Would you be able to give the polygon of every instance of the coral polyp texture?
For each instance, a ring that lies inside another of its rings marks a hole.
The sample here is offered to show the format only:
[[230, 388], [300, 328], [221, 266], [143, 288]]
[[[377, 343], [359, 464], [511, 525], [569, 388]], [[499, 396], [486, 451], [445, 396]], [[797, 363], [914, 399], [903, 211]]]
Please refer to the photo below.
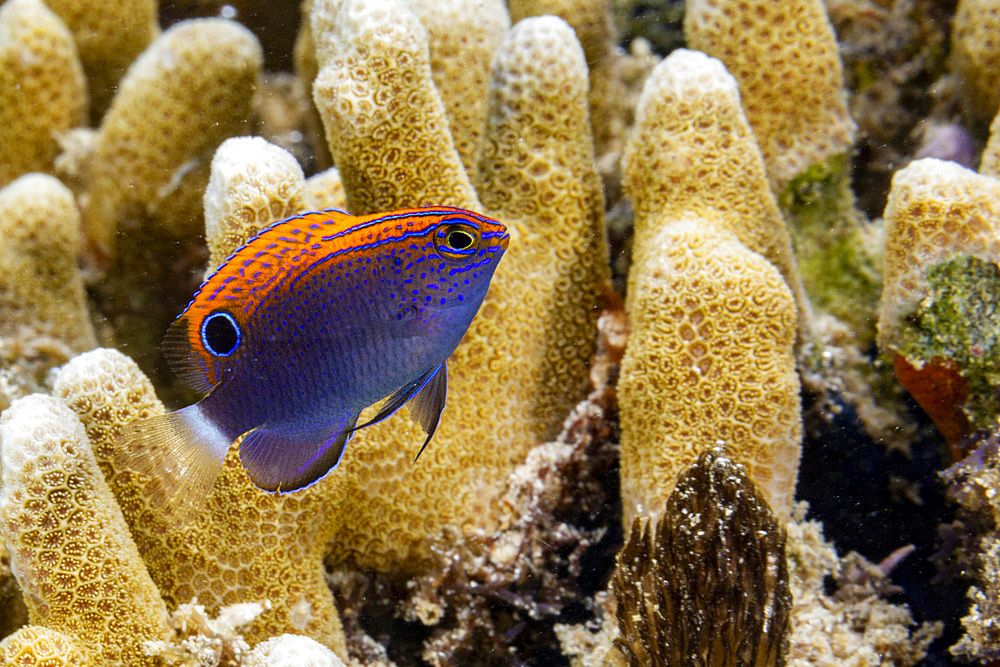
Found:
[[991, 124], [988, 142], [984, 148], [979, 168], [979, 172], [984, 175], [1000, 178], [1000, 111], [999, 111]]
[[130, 64], [158, 34], [157, 17], [157, 4], [155, 0], [117, 0], [95, 3], [84, 0], [46, 0], [46, 5], [63, 19], [73, 35], [88, 82], [87, 88], [91, 97], [92, 114], [97, 118], [105, 111], [121, 78]]
[[804, 319], [808, 318], [809, 305], [801, 283], [790, 236], [775, 197], [768, 186], [760, 150], [744, 114], [737, 85], [720, 61], [695, 51], [678, 49], [661, 62], [647, 78], [637, 108], [635, 126], [623, 157], [625, 185], [633, 199], [637, 218], [634, 262], [659, 249], [646, 242], [656, 228], [644, 222], [652, 217], [696, 214], [714, 218], [724, 228], [734, 233], [746, 246], [776, 264], [795, 294]]
[[512, 21], [516, 22], [530, 16], [555, 15], [565, 20], [574, 30], [586, 57], [589, 74], [589, 104], [596, 153], [601, 156], [607, 149], [620, 150], [624, 135], [625, 90], [619, 69], [620, 65], [615, 45], [615, 32], [611, 11], [611, 4], [606, 0], [514, 0], [509, 3]]
[[87, 111], [87, 89], [73, 37], [63, 21], [40, 0], [7, 0], [0, 8], [0, 187], [23, 174], [34, 171], [50, 171], [59, 149], [58, 141], [60, 134], [85, 122]]
[[502, 0], [488, 0], [484, 2], [470, 3], [463, 0], [407, 0], [406, 5], [417, 17], [427, 30], [432, 77], [445, 108], [454, 145], [467, 172], [474, 169], [486, 108], [486, 92], [488, 87], [490, 62], [511, 22]]
[[23, 593], [31, 622], [74, 637], [91, 664], [155, 664], [143, 654], [141, 642], [164, 638], [168, 632], [165, 607], [130, 536], [127, 525], [98, 466], [85, 431], [77, 416], [56, 398], [34, 395], [16, 401], [0, 418], [0, 458], [3, 485], [0, 489], [0, 530], [10, 549], [11, 565]]
[[223, 263], [229, 255], [272, 222], [289, 217], [310, 208], [306, 203], [305, 181], [302, 169], [291, 154], [259, 137], [229, 138], [220, 145], [213, 158], [210, 177], [205, 193], [205, 234], [210, 253], [209, 269], [213, 269]]
[[822, 0], [789, 0], [769, 3], [738, 0], [695, 0], [687, 3], [684, 25], [688, 46], [720, 59], [739, 83], [744, 109], [759, 143], [772, 187], [778, 193], [789, 180], [812, 166], [845, 153], [853, 143], [856, 126], [849, 116], [837, 43]]
[[631, 327], [618, 386], [622, 433], [621, 478], [624, 521], [629, 525], [636, 516], [655, 516], [672, 490], [679, 474], [694, 462], [705, 446], [723, 442], [728, 456], [745, 467], [779, 517], [788, 519], [795, 488], [801, 441], [799, 382], [793, 352], [796, 330], [795, 302], [776, 268], [706, 218], [663, 219], [656, 234], [647, 232], [646, 242], [659, 249], [631, 268], [629, 299], [626, 305]]
[[167, 527], [145, 491], [148, 479], [114, 467], [113, 450], [122, 445], [119, 436], [123, 424], [164, 412], [149, 381], [131, 360], [115, 350], [101, 349], [79, 356], [60, 370], [53, 391], [80, 416], [111, 486], [116, 495], [135, 538], [136, 544], [164, 598], [172, 607], [196, 599], [213, 614], [226, 605], [269, 601], [271, 606], [242, 631], [251, 644], [287, 632], [307, 635], [346, 656], [340, 621], [324, 579], [322, 560], [329, 531], [329, 482], [325, 481], [304, 493], [284, 495], [269, 494], [253, 486], [240, 463], [236, 445], [226, 457], [221, 474], [199, 515], [191, 523], [178, 527]]
[[[568, 25], [556, 18], [523, 20], [509, 32], [495, 55], [478, 168], [473, 176], [478, 196], [458, 158], [431, 81], [423, 27], [394, 2], [314, 3], [312, 20], [320, 69], [314, 92], [347, 193], [348, 207], [355, 212], [411, 205], [441, 203], [479, 208], [505, 222], [512, 233], [511, 247], [498, 268], [482, 308], [449, 363], [449, 404], [434, 440], [415, 465], [412, 460], [422, 436], [405, 414], [357, 433], [332, 481], [352, 511], [334, 513], [333, 559], [391, 571], [417, 571], [430, 561], [430, 544], [449, 525], [469, 534], [494, 528], [505, 520], [500, 495], [507, 477], [532, 446], [553, 436], [569, 408], [585, 395], [596, 320], [608, 274], [599, 179], [594, 169], [587, 113], [587, 75], [583, 54]], [[375, 99], [381, 108], [366, 112]]]
[[6, 667], [87, 667], [88, 663], [76, 640], [64, 634], [43, 626], [30, 625], [23, 627], [0, 641], [0, 663]]
[[81, 352], [96, 345], [88, 314], [82, 277], [77, 267], [77, 256], [80, 239], [80, 220], [71, 191], [54, 178], [40, 173], [23, 176], [0, 190], [0, 267], [0, 336], [30, 338], [34, 336], [46, 336], [63, 342], [70, 351]]
[[443, 203], [476, 209], [478, 203], [448, 130], [448, 119], [431, 74], [427, 32], [420, 22], [400, 1], [382, 0], [370, 3], [314, 1], [311, 22], [319, 70], [312, 93], [324, 124], [329, 147], [344, 182], [349, 211], [358, 214], [403, 208], [424, 203]]
[[234, 22], [221, 19], [194, 19], [176, 24], [156, 39], [130, 67], [98, 129], [83, 177], [85, 190], [80, 199], [86, 237], [97, 253], [107, 256], [114, 254], [114, 238], [120, 227], [132, 228], [151, 218], [168, 234], [176, 237], [200, 233], [201, 196], [207, 181], [211, 154], [226, 137], [247, 133], [251, 98], [262, 61], [261, 47], [251, 32]]
[[1000, 381], [997, 362], [1000, 352], [1000, 332], [994, 311], [997, 295], [1000, 290], [1000, 181], [951, 163], [928, 158], [917, 161], [896, 173], [886, 210], [884, 283], [879, 320], [879, 348], [896, 357], [897, 375], [953, 443], [966, 434], [969, 428], [995, 427], [1000, 413], [995, 401]]
[[974, 118], [983, 124], [989, 122], [1000, 109], [1000, 4], [995, 0], [960, 0], [956, 7], [952, 30], [951, 68], [960, 78], [966, 95], [962, 101]]

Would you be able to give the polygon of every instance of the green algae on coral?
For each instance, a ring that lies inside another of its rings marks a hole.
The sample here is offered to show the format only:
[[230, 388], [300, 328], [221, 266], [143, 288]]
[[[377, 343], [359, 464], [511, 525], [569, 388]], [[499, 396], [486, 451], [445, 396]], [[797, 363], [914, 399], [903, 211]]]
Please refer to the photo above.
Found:
[[1000, 296], [1000, 267], [995, 263], [961, 253], [951, 260], [928, 268], [926, 274], [931, 291], [905, 319], [906, 325], [895, 350], [916, 367], [935, 358], [947, 359], [956, 362], [968, 384], [968, 397], [964, 409], [973, 425], [980, 428], [995, 428], [1000, 417], [998, 398], [1000, 391], [1000, 324], [997, 311], [997, 301]]
[[787, 216], [804, 286], [813, 304], [820, 310], [831, 314], [848, 323], [863, 342], [874, 338], [878, 297], [881, 286], [881, 257], [878, 243], [874, 242], [877, 231], [869, 226], [856, 209], [850, 181], [848, 155], [842, 154], [813, 165], [793, 178], [779, 195], [779, 204]]

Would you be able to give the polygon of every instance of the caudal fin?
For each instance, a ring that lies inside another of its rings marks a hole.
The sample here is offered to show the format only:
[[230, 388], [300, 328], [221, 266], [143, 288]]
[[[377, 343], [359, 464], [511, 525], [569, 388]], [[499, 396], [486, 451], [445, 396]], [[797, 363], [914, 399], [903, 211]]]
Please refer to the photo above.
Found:
[[167, 526], [178, 526], [194, 518], [214, 484], [232, 440], [203, 414], [200, 405], [196, 404], [175, 412], [130, 423], [122, 429], [122, 446], [116, 449], [115, 458], [118, 466], [138, 473], [145, 481], [145, 491], [152, 507], [156, 508]]

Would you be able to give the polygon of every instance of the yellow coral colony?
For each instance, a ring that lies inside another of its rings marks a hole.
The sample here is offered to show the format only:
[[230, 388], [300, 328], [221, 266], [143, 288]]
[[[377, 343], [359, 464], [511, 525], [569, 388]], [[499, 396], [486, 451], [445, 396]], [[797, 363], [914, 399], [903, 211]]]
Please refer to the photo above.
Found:
[[98, 118], [103, 114], [116, 90], [119, 81], [132, 61], [144, 50], [158, 33], [157, 18], [157, 3], [153, 0], [104, 0], [100, 2], [90, 2], [86, 0], [45, 0], [46, 5], [61, 17], [72, 32], [88, 82], [92, 117]]
[[0, 191], [0, 327], [0, 337], [17, 337], [26, 341], [36, 337], [46, 336], [67, 345], [63, 362], [73, 353], [94, 347], [95, 339], [88, 314], [82, 278], [77, 268], [80, 220], [71, 192], [53, 177], [41, 174], [30, 174], [19, 178]]
[[983, 152], [979, 168], [979, 172], [984, 175], [1000, 178], [1000, 112], [999, 110], [990, 127], [989, 138]]
[[743, 106], [760, 147], [773, 191], [780, 192], [787, 182], [810, 167], [845, 153], [853, 143], [856, 126], [849, 116], [837, 44], [822, 0], [785, 0], [778, 2], [744, 2], [740, 0], [690, 0], [686, 6], [684, 29], [688, 45], [720, 59], [739, 83]]
[[91, 450], [86, 434], [76, 415], [56, 398], [36, 394], [16, 401], [0, 418], [0, 465], [3, 474], [0, 489], [0, 530], [10, 549], [11, 564], [22, 590], [32, 624], [41, 625], [74, 637], [92, 664], [154, 664], [144, 655], [141, 644], [146, 640], [166, 639], [168, 633], [166, 609], [129, 535], [129, 531]]
[[[534, 444], [552, 436], [571, 405], [584, 396], [600, 295], [607, 281], [608, 267], [603, 237], [601, 196], [587, 129], [586, 70], [582, 53], [568, 25], [554, 17], [523, 22], [513, 29], [497, 52], [477, 183], [484, 203], [480, 206], [455, 151], [431, 79], [423, 28], [400, 4], [385, 2], [314, 3], [312, 21], [321, 69], [313, 90], [354, 213], [415, 204], [448, 204], [482, 208], [508, 223], [514, 239], [494, 278], [485, 304], [450, 362], [449, 404], [435, 439], [416, 464], [411, 462], [422, 435], [405, 414], [357, 433], [335, 477], [342, 510], [334, 513], [334, 558], [384, 570], [419, 570], [428, 560], [429, 544], [448, 524], [469, 532], [494, 528], [501, 519], [499, 496], [508, 474]], [[558, 369], [565, 373], [556, 385], [553, 376]]]
[[[736, 82], [719, 61], [699, 52], [681, 49], [674, 51], [647, 79], [638, 105], [636, 122], [624, 156], [624, 184], [633, 197], [637, 221], [643, 221], [658, 216], [678, 217], [686, 212], [711, 216], [747, 246], [777, 266], [797, 297], [803, 321], [808, 318], [809, 306], [800, 279], [788, 229], [768, 184], [761, 154], [741, 106]], [[659, 251], [646, 242], [646, 234], [657, 232], [657, 227], [636, 224], [633, 261], [641, 261], [645, 253]]]
[[895, 174], [885, 212], [886, 230], [884, 269], [885, 278], [878, 323], [878, 344], [883, 351], [894, 350], [905, 324], [904, 318], [929, 294], [930, 288], [926, 275], [927, 268], [946, 263], [960, 254], [1000, 263], [1000, 180], [980, 175], [951, 162], [927, 158], [915, 161]]
[[752, 177], [754, 160], [745, 157], [750, 135], [742, 127], [735, 88], [719, 63], [703, 54], [676, 51], [656, 68], [647, 82], [637, 114], [637, 124], [626, 150], [625, 182], [636, 207], [636, 248], [630, 275], [627, 307], [631, 329], [618, 387], [622, 432], [622, 496], [626, 526], [636, 515], [660, 512], [679, 474], [708, 446], [723, 440], [731, 457], [744, 465], [780, 517], [789, 517], [798, 467], [801, 433], [798, 378], [792, 349], [796, 328], [795, 301], [777, 269], [748, 245], [778, 259], [791, 259], [778, 219], [769, 214]]
[[[478, 210], [478, 202], [448, 132], [448, 121], [430, 71], [426, 30], [409, 10], [397, 1], [381, 0], [369, 4], [344, 0], [314, 1], [311, 20], [319, 70], [312, 92], [325, 127], [327, 140], [346, 190], [348, 209], [357, 214], [397, 209], [422, 204], [450, 204]], [[397, 102], [387, 104], [390, 93]]]
[[262, 63], [261, 48], [253, 34], [235, 22], [219, 19], [194, 19], [178, 23], [158, 37], [128, 70], [98, 132], [81, 205], [85, 232], [90, 243], [102, 255], [112, 254], [116, 230], [124, 223], [136, 224], [150, 216], [161, 222], [168, 234], [193, 236], [200, 233], [201, 198], [208, 176], [208, 167], [213, 150], [227, 137], [246, 132], [253, 88]]
[[252, 485], [240, 464], [236, 445], [229, 453], [219, 478], [202, 511], [191, 524], [165, 531], [156, 508], [150, 506], [144, 480], [116, 469], [112, 457], [123, 424], [164, 411], [150, 383], [131, 359], [114, 350], [99, 349], [76, 358], [59, 371], [54, 390], [81, 418], [142, 555], [164, 598], [173, 606], [196, 599], [212, 613], [229, 604], [270, 601], [272, 605], [242, 631], [251, 644], [287, 632], [306, 634], [346, 656], [342, 628], [325, 581], [322, 563], [328, 495], [324, 495], [326, 481], [300, 494], [278, 495], [266, 493]]
[[23, 627], [0, 641], [0, 665], [7, 667], [88, 667], [88, 663], [76, 640], [64, 634], [43, 626], [30, 625]]
[[229, 138], [219, 146], [212, 160], [210, 179], [204, 195], [205, 217], [205, 235], [210, 252], [209, 271], [221, 265], [229, 255], [269, 224], [307, 210], [304, 176], [301, 168], [291, 154], [259, 137]]
[[[615, 34], [609, 0], [510, 0], [509, 5], [512, 20], [516, 22], [528, 16], [555, 15], [566, 20], [574, 30], [585, 54], [589, 72], [589, 103], [596, 155], [601, 156], [608, 148], [620, 150], [624, 132], [624, 101], [625, 93], [619, 70], [619, 62], [615, 49]], [[617, 140], [620, 145], [613, 145]]]
[[86, 122], [87, 104], [86, 84], [72, 35], [60, 18], [48, 9], [41, 0], [7, 0], [0, 8], [0, 187], [18, 176], [33, 171], [49, 171], [58, 152], [58, 138], [61, 133]]
[[463, 0], [407, 0], [406, 5], [427, 29], [432, 77], [445, 109], [454, 146], [467, 172], [471, 173], [474, 168], [486, 110], [486, 95], [490, 65], [493, 54], [511, 23], [502, 0], [489, 0], [473, 3]]
[[997, 113], [1000, 106], [1000, 3], [995, 0], [960, 0], [957, 5], [952, 26], [950, 67], [961, 78], [964, 90], [963, 101], [974, 118], [983, 123], [989, 122]]

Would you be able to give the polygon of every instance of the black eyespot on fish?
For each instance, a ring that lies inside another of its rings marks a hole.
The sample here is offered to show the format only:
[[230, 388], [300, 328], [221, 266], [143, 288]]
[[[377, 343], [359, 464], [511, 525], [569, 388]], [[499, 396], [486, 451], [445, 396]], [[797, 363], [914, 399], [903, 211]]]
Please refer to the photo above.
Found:
[[235, 351], [241, 342], [241, 332], [239, 326], [235, 320], [227, 311], [215, 311], [207, 316], [202, 323], [201, 330], [201, 340], [206, 350], [215, 357], [227, 357]]

